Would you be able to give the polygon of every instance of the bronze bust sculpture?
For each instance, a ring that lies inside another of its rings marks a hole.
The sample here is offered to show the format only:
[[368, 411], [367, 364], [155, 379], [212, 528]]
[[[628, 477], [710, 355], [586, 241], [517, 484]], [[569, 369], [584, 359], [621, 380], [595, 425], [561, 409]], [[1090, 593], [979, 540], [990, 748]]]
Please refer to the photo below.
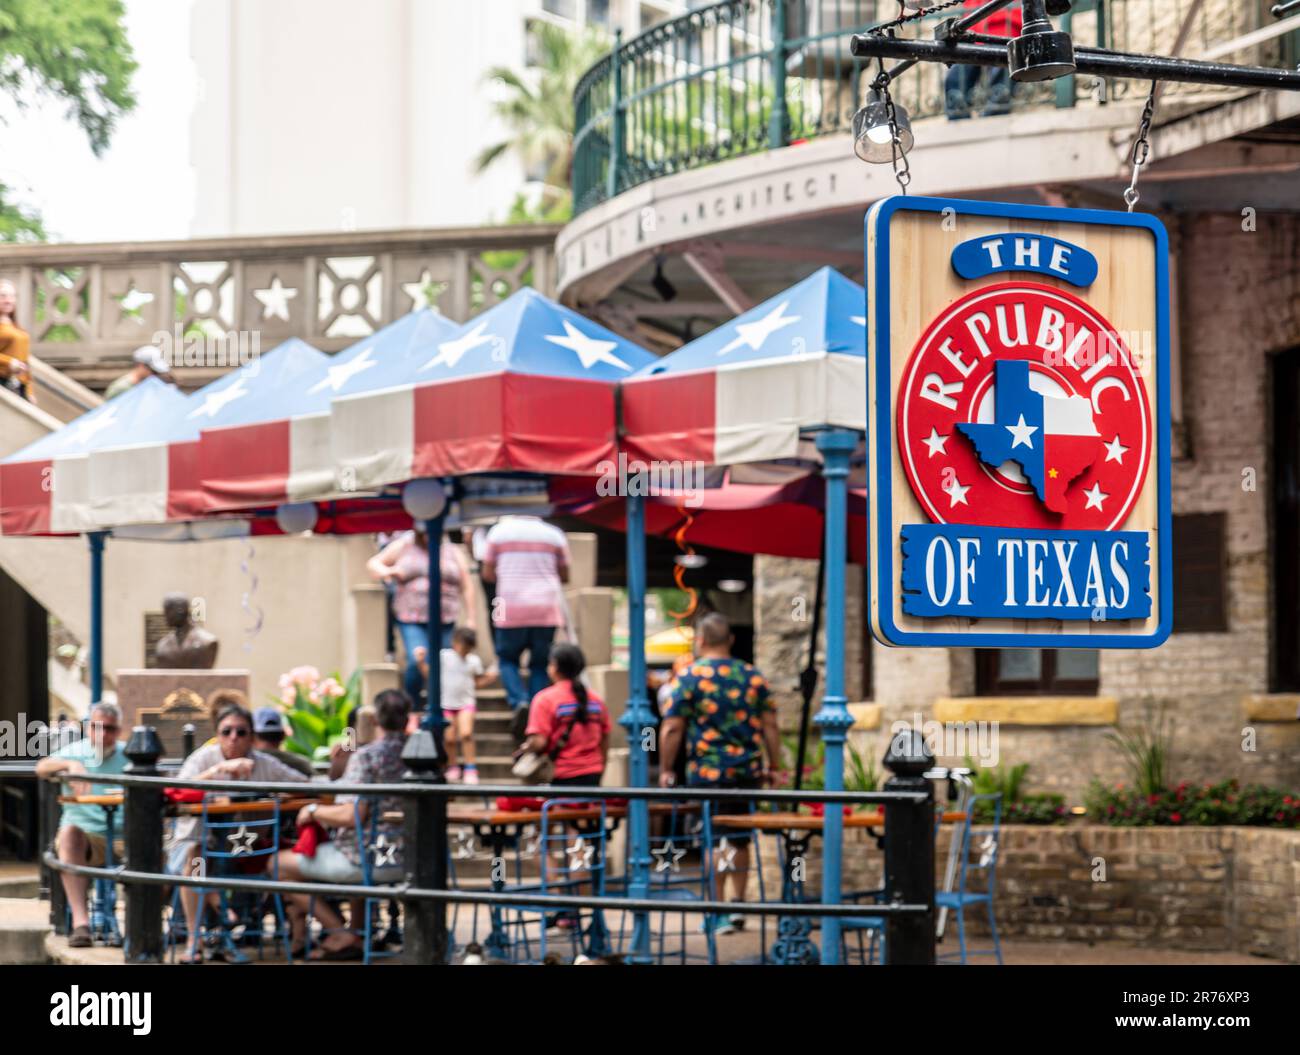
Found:
[[212, 669], [215, 665], [218, 647], [218, 639], [206, 630], [196, 626], [192, 622], [189, 598], [182, 594], [172, 593], [165, 596], [163, 600], [164, 619], [171, 630], [156, 643], [155, 657], [159, 667], [167, 669]]

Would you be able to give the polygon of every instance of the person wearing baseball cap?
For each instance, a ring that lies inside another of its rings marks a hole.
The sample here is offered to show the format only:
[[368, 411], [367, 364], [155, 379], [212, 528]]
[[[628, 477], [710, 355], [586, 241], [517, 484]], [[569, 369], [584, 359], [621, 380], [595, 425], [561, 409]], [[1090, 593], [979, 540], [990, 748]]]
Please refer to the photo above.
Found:
[[150, 376], [156, 376], [165, 381], [172, 381], [170, 365], [160, 350], [152, 345], [145, 345], [136, 349], [132, 354], [133, 366], [129, 371], [115, 379], [105, 391], [105, 399], [110, 400], [130, 389]]
[[253, 714], [253, 746], [254, 750], [270, 755], [309, 777], [314, 776], [311, 761], [300, 755], [285, 751], [281, 747], [286, 734], [284, 718], [280, 711], [273, 707], [268, 706], [256, 709]]

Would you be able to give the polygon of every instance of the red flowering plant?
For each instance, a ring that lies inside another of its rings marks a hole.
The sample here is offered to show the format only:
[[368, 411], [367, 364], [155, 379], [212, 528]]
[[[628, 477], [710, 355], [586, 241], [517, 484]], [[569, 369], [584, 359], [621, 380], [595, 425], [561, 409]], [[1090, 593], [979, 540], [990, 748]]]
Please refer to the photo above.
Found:
[[[850, 743], [846, 742], [844, 752], [845, 773], [844, 778], [844, 790], [854, 792], [877, 790], [880, 784], [880, 775], [872, 759], [863, 755]], [[801, 790], [821, 790], [825, 788], [824, 763], [825, 748], [823, 742], [819, 740], [810, 746], [809, 753], [805, 758]], [[794, 772], [797, 753], [797, 736], [783, 737], [783, 760], [788, 762], [782, 787], [794, 788]], [[806, 804], [814, 816], [823, 816], [826, 804], [820, 801]], [[843, 805], [843, 813], [847, 816], [853, 811], [849, 805]]]
[[1205, 826], [1228, 825], [1282, 827], [1291, 828], [1300, 827], [1300, 793], [1257, 784], [1241, 785], [1235, 780], [1195, 785], [1185, 781], [1156, 792], [1145, 792], [1122, 786], [1108, 787], [1094, 780], [1085, 799], [1090, 819], [1114, 826]]

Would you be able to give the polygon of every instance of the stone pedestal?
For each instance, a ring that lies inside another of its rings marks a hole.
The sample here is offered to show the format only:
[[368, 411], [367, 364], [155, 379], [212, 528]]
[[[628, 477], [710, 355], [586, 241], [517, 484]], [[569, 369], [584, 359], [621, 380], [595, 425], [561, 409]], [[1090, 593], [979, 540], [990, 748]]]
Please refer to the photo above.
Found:
[[195, 746], [200, 745], [216, 733], [207, 702], [212, 693], [218, 689], [236, 689], [248, 696], [250, 688], [250, 674], [248, 670], [228, 669], [202, 670], [127, 670], [116, 671], [119, 706], [123, 714], [123, 723], [127, 731], [137, 725], [153, 725], [157, 730], [167, 758], [181, 757], [183, 750], [183, 728], [187, 723], [195, 726]]

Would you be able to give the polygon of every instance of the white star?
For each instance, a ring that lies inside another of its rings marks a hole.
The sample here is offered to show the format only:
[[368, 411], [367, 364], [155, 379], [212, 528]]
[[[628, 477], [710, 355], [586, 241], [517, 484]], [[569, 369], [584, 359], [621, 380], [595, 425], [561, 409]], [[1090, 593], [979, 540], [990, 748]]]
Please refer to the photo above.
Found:
[[228, 841], [232, 848], [232, 856], [239, 856], [245, 854], [251, 854], [257, 838], [257, 833], [247, 829], [245, 825], [241, 825], [238, 829], [227, 837]]
[[472, 859], [477, 848], [476, 836], [472, 829], [460, 829], [457, 833], [457, 846], [453, 856], [458, 859]]
[[1109, 443], [1103, 445], [1107, 451], [1106, 462], [1113, 460], [1122, 465], [1122, 457], [1130, 448], [1123, 446], [1120, 441], [1117, 434], [1114, 439]]
[[971, 485], [961, 485], [955, 474], [949, 487], [943, 489], [950, 499], [950, 508], [954, 507], [958, 504], [968, 505], [966, 495], [969, 490]]
[[671, 839], [661, 847], [652, 849], [652, 855], [660, 859], [655, 868], [656, 873], [670, 870], [674, 872], [679, 871], [678, 861], [688, 853], [685, 849], [677, 849]]
[[997, 845], [992, 834], [988, 834], [985, 838], [980, 848], [981, 852], [979, 863], [979, 867], [983, 868], [987, 868], [995, 861], [997, 854]]
[[437, 298], [447, 286], [447, 282], [435, 282], [429, 270], [425, 269], [421, 274], [418, 280], [402, 284], [402, 289], [412, 302], [412, 310], [419, 310], [427, 308], [437, 311]]
[[110, 406], [105, 412], [98, 415], [92, 419], [81, 424], [78, 428], [76, 437], [77, 443], [83, 443], [88, 441], [100, 431], [116, 423], [117, 407]]
[[380, 834], [369, 848], [374, 856], [373, 866], [377, 868], [382, 867], [387, 864], [394, 864], [397, 847], [395, 843], [389, 842], [386, 834]]
[[865, 327], [866, 323], [866, 316], [850, 316], [850, 320], [858, 325]]
[[1023, 414], [1019, 414], [1018, 424], [1004, 427], [1011, 433], [1013, 438], [1012, 449], [1023, 444], [1033, 450], [1031, 437], [1032, 433], [1038, 430], [1038, 426], [1027, 426]]
[[263, 306], [262, 319], [279, 318], [287, 322], [290, 319], [288, 301], [296, 297], [298, 292], [296, 288], [283, 286], [277, 274], [269, 287], [253, 290], [253, 295]]
[[630, 366], [612, 353], [617, 346], [617, 341], [600, 340], [583, 333], [566, 319], [562, 321], [566, 336], [546, 335], [546, 340], [575, 352], [579, 356], [583, 369], [589, 369], [598, 362], [603, 362], [624, 370], [631, 370]]
[[920, 441], [929, 448], [929, 453], [928, 457], [932, 458], [937, 453], [946, 453], [945, 445], [949, 435], [939, 435], [936, 428], [932, 427], [930, 436]]
[[1098, 510], [1103, 510], [1103, 502], [1111, 496], [1101, 491], [1099, 483], [1095, 482], [1092, 488], [1084, 490], [1084, 494], [1087, 499], [1085, 509], [1095, 508]]
[[213, 418], [228, 404], [249, 394], [249, 390], [244, 387], [245, 378], [240, 376], [234, 382], [215, 392], [209, 393], [205, 398], [203, 405], [191, 411], [187, 417], [192, 418], [203, 416]]
[[720, 357], [743, 345], [747, 345], [751, 350], [759, 350], [771, 334], [801, 320], [798, 316], [787, 317], [783, 314], [788, 305], [788, 301], [784, 301], [762, 318], [753, 322], [736, 324], [737, 336], [717, 353]]
[[721, 873], [735, 870], [735, 859], [738, 847], [729, 843], [728, 838], [724, 837], [720, 840], [718, 848], [720, 859], [717, 865], [717, 872]]
[[439, 343], [437, 354], [422, 366], [419, 372], [431, 369], [435, 366], [444, 364], [449, 368], [455, 368], [462, 357], [470, 351], [482, 345], [490, 343], [494, 338], [485, 334], [487, 323], [480, 322], [470, 331], [456, 338]]
[[337, 393], [354, 376], [378, 364], [378, 362], [370, 357], [373, 350], [372, 346], [367, 346], [359, 353], [346, 362], [328, 368], [328, 375], [310, 388], [309, 393], [316, 393], [327, 387]]
[[575, 843], [565, 849], [569, 860], [568, 870], [575, 871], [590, 869], [595, 848], [591, 842], [583, 840], [580, 836], [575, 836]]

